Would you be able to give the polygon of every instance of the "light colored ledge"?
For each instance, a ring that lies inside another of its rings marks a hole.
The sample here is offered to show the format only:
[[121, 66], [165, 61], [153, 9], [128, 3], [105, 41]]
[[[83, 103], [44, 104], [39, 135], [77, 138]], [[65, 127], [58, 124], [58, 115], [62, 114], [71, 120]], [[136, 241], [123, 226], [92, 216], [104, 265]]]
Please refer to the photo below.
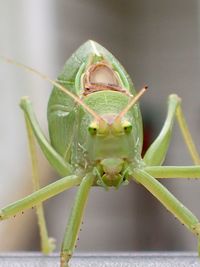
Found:
[[[122, 253], [101, 253], [97, 254], [87, 253], [76, 254], [73, 258], [70, 263], [70, 267], [134, 267], [196, 267], [200, 267], [200, 258], [198, 258], [197, 253], [183, 252], [161, 252], [157, 253], [153, 252], [143, 253]], [[0, 253], [0, 267], [59, 267], [59, 254], [53, 254], [49, 256], [44, 256], [39, 253]]]

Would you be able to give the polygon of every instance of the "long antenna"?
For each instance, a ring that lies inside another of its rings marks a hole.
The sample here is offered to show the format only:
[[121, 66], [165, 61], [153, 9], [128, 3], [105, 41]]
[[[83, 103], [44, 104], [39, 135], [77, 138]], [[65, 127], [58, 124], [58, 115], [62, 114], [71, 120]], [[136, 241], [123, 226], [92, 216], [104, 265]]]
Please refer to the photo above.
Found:
[[132, 98], [132, 99], [124, 109], [119, 113], [115, 119], [115, 121], [120, 120], [129, 110], [139, 99], [146, 91], [148, 88], [148, 86], [146, 86], [142, 88], [135, 97]]
[[16, 61], [12, 59], [2, 56], [0, 56], [1, 59], [10, 64], [13, 64], [17, 66], [26, 70], [27, 71], [31, 72], [45, 80], [46, 80], [63, 92], [69, 96], [74, 99], [74, 101], [80, 105], [98, 121], [100, 121], [99, 122], [103, 120], [96, 112], [89, 107], [78, 97], [69, 91], [68, 89], [61, 85], [57, 82], [51, 79], [46, 75], [40, 72], [35, 69], [24, 64]]

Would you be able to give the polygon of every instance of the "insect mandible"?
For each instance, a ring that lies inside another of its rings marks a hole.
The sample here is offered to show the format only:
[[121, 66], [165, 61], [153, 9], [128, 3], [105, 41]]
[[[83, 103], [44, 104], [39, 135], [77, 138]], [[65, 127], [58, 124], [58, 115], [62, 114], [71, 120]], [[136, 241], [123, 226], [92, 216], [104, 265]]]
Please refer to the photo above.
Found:
[[[36, 206], [39, 223], [42, 249], [44, 253], [51, 253], [54, 247], [53, 240], [48, 235], [43, 211], [42, 202], [63, 191], [75, 186], [79, 187], [63, 239], [60, 255], [60, 267], [67, 267], [75, 247], [79, 230], [89, 193], [92, 186], [99, 186], [107, 189], [111, 187], [119, 188], [133, 180], [142, 185], [156, 198], [183, 224], [194, 234], [198, 237], [198, 252], [200, 256], [200, 222], [193, 213], [189, 210], [160, 183], [156, 178], [193, 178], [200, 177], [200, 158], [186, 123], [181, 106], [181, 99], [175, 94], [170, 95], [168, 99], [168, 109], [166, 119], [160, 133], [142, 158], [141, 154], [143, 138], [141, 113], [137, 101], [147, 89], [146, 87], [136, 93], [130, 78], [124, 69], [114, 56], [98, 43], [90, 40], [83, 44], [67, 61], [62, 72], [55, 81], [35, 70], [13, 60], [1, 57], [9, 63], [18, 65], [38, 75], [52, 83], [54, 87], [49, 100], [47, 113], [48, 119], [50, 142], [44, 135], [37, 121], [29, 97], [22, 97], [20, 105], [24, 113], [28, 134], [29, 143], [32, 159], [32, 168], [34, 184], [34, 192], [26, 197], [11, 204], [0, 210], [0, 220], [4, 220], [26, 209]], [[173, 126], [175, 118], [177, 119], [185, 142], [195, 166], [161, 166], [165, 158], [170, 143]], [[35, 156], [34, 138], [36, 139], [41, 149], [49, 162], [53, 167], [63, 178], [42, 188], [38, 187], [37, 167]]]

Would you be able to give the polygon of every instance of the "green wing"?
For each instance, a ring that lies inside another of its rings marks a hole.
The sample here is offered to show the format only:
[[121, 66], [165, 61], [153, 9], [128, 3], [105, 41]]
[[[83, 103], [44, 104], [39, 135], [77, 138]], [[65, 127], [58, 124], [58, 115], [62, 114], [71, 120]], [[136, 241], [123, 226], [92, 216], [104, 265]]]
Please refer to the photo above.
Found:
[[[72, 151], [72, 144], [75, 140], [76, 134], [77, 114], [78, 110], [77, 105], [69, 96], [65, 94], [55, 87], [54, 87], [51, 94], [48, 105], [48, 114], [49, 132], [51, 144], [55, 148], [57, 152], [65, 158], [65, 160], [70, 161]], [[77, 95], [80, 95], [82, 88], [75, 88], [75, 81], [77, 85], [77, 81], [77, 75], [80, 69], [84, 70], [84, 66], [89, 59], [91, 55], [99, 55], [110, 62], [113, 66], [120, 76], [123, 82], [133, 95], [137, 94], [136, 93], [131, 80], [128, 75], [124, 69], [114, 56], [107, 50], [103, 47], [97, 43], [89, 40], [85, 43], [67, 60], [61, 73], [56, 80], [70, 91]], [[137, 123], [139, 131], [141, 131], [141, 140], [142, 138], [142, 126], [140, 110], [138, 104], [135, 107], [137, 113], [138, 121]], [[78, 84], [80, 84], [79, 80]]]

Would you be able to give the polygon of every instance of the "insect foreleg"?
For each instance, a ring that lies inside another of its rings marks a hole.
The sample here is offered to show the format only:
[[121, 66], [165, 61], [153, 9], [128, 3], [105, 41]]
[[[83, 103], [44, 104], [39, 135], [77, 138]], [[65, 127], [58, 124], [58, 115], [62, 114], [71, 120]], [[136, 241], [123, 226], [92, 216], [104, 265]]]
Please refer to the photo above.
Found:
[[200, 165], [200, 158], [196, 148], [193, 141], [185, 120], [183, 114], [181, 107], [181, 100], [177, 95], [173, 94], [169, 96], [168, 103], [168, 110], [166, 119], [162, 129], [159, 135], [149, 148], [146, 153], [144, 157], [144, 162], [149, 166], [156, 165], [160, 165], [162, 164], [164, 160], [171, 140], [171, 136], [174, 120], [176, 117], [177, 119], [186, 144], [193, 160], [194, 164], [199, 165]]
[[[174, 216], [192, 232], [198, 236], [198, 241], [199, 243], [200, 229], [200, 223], [196, 216], [188, 209], [174, 196], [157, 180], [152, 176], [143, 170], [138, 169], [134, 169], [132, 173], [132, 176], [134, 180], [141, 184], [165, 206]], [[200, 250], [198, 252], [200, 255]], [[198, 244], [198, 248], [199, 250], [199, 246]]]
[[75, 246], [78, 234], [82, 220], [84, 211], [88, 197], [90, 189], [94, 181], [94, 175], [92, 174], [87, 174], [83, 179], [78, 190], [73, 208], [72, 208], [69, 220], [67, 226], [62, 245], [60, 257], [61, 265], [61, 267], [66, 267], [68, 266], [68, 262], [72, 256]]
[[29, 209], [50, 198], [72, 187], [80, 184], [82, 177], [79, 177], [75, 175], [70, 175], [72, 176], [67, 176], [36, 191], [20, 200], [17, 201], [5, 207], [0, 210], [0, 220], [8, 219], [10, 217], [15, 215], [19, 212], [23, 212], [25, 209]]
[[64, 176], [72, 174], [72, 169], [71, 165], [64, 160], [55, 150], [49, 143], [41, 130], [37, 120], [33, 111], [33, 109], [30, 101], [27, 97], [23, 97], [21, 100], [20, 105], [24, 112], [25, 117], [27, 121], [28, 121], [36, 139], [38, 141], [39, 145], [47, 159], [51, 165], [53, 167], [57, 170], [60, 175]]

